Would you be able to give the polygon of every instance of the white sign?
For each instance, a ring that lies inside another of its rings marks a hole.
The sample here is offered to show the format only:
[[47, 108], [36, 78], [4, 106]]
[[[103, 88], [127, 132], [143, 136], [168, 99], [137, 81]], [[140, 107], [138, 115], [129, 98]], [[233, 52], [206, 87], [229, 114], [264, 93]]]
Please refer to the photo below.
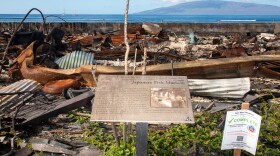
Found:
[[249, 110], [241, 110], [237, 111], [228, 111], [227, 114], [224, 132], [223, 137], [221, 150], [233, 149], [240, 149], [245, 150], [251, 153], [251, 154], [255, 155], [258, 139], [261, 123], [261, 116]]

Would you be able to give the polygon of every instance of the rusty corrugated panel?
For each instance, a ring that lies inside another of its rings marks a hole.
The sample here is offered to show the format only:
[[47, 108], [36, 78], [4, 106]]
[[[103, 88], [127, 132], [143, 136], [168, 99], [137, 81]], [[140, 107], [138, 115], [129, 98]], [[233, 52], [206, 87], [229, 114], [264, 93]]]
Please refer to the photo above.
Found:
[[80, 67], [82, 65], [90, 65], [94, 63], [94, 54], [83, 52], [85, 51], [75, 51], [71, 53], [66, 55], [59, 59], [55, 61], [59, 66], [60, 69], [70, 69]]
[[[19, 81], [12, 84], [8, 86], [1, 89], [0, 88], [0, 93], [11, 93], [22, 92], [26, 92], [26, 93], [21, 94], [7, 95], [0, 96], [0, 112], [7, 113], [9, 113], [15, 110], [17, 106], [19, 106], [23, 101], [27, 101], [28, 99], [32, 97], [33, 93], [38, 90], [42, 87], [38, 82], [32, 80], [26, 79]], [[29, 91], [27, 92], [25, 91]]]
[[189, 87], [191, 94], [202, 96], [206, 96], [224, 98], [243, 98], [246, 93], [250, 91], [250, 79], [248, 78], [236, 78], [232, 79], [215, 79], [211, 80], [203, 79], [189, 79], [188, 81]]

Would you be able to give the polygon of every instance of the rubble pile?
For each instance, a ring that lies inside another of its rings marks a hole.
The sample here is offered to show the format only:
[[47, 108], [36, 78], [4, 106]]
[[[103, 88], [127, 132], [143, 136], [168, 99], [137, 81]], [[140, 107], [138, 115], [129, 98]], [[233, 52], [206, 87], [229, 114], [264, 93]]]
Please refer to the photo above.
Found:
[[[118, 29], [112, 32], [96, 31], [94, 33], [70, 34], [64, 31], [63, 27], [56, 27], [46, 34], [39, 30], [31, 31], [21, 30], [13, 37], [11, 29], [0, 32], [0, 59], [1, 70], [0, 87], [0, 130], [6, 131], [11, 126], [13, 130], [30, 125], [40, 122], [45, 121], [60, 114], [67, 113], [75, 109], [83, 107], [90, 107], [91, 101], [94, 97], [94, 88], [100, 74], [124, 74], [125, 54], [124, 35]], [[262, 33], [258, 34], [248, 34], [237, 33], [219, 34], [188, 32], [181, 34], [177, 32], [169, 32], [163, 29], [158, 24], [143, 23], [142, 27], [130, 30], [128, 35], [130, 47], [129, 60], [129, 74], [141, 74], [144, 58], [144, 49], [147, 49], [147, 75], [188, 76], [194, 111], [209, 111], [213, 113], [238, 106], [245, 101], [250, 103], [252, 107], [258, 108], [263, 99], [268, 100], [279, 97], [280, 62], [280, 38], [279, 34]], [[51, 138], [45, 139], [28, 139], [32, 146], [33, 150], [70, 155], [74, 155], [86, 151], [88, 144], [80, 143], [82, 145], [76, 147], [69, 141], [58, 141]], [[9, 135], [0, 135], [0, 143], [10, 147]], [[21, 151], [32, 153], [27, 147], [29, 143], [21, 143]], [[10, 39], [13, 43], [8, 48], [6, 57], [3, 55]], [[83, 133], [82, 129], [78, 129], [77, 134]], [[50, 126], [45, 134], [51, 133]], [[47, 138], [43, 134], [41, 138]], [[63, 133], [68, 130], [63, 129]], [[97, 151], [91, 149], [93, 153]]]

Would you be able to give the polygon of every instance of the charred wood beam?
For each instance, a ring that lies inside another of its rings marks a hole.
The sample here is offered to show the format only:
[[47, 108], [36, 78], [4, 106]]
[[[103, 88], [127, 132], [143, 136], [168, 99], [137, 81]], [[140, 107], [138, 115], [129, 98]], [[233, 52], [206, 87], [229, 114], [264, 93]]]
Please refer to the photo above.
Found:
[[280, 62], [278, 61], [274, 61], [276, 62], [272, 62], [264, 63], [264, 64], [266, 68], [278, 68], [279, 70], [280, 66]]
[[[173, 71], [174, 75], [181, 76], [188, 76], [188, 78], [197, 79], [210, 79], [229, 78], [252, 77], [258, 75], [259, 70], [258, 63], [273, 61], [280, 59], [279, 54], [274, 56], [255, 56], [239, 58], [225, 58], [213, 60], [187, 61], [189, 62], [175, 62], [173, 65]], [[32, 79], [43, 84], [51, 81], [63, 79], [73, 79], [80, 80], [86, 85], [91, 86], [95, 86], [91, 72], [92, 65], [82, 66], [78, 68], [65, 70], [60, 70], [34, 66], [28, 68], [25, 62], [21, 68], [21, 73], [23, 77], [28, 79]], [[167, 75], [167, 76], [172, 74], [172, 64], [159, 64], [157, 65], [151, 65], [147, 66], [147, 75]], [[101, 74], [105, 74], [118, 75], [123, 74], [124, 67], [100, 66], [96, 66], [96, 76]], [[140, 68], [136, 68], [136, 75], [141, 75], [142, 71]], [[129, 73], [133, 73], [133, 68], [129, 68]], [[280, 77], [273, 77], [276, 78]]]
[[[95, 53], [95, 58], [108, 57], [119, 57], [124, 56], [125, 51], [124, 51], [120, 49], [121, 50], [106, 50], [101, 52]], [[181, 59], [182, 61], [186, 60], [184, 61], [192, 61], [193, 59], [186, 57], [178, 55], [171, 54], [165, 53], [159, 53], [151, 52], [147, 52], [147, 55], [150, 57], [154, 57], [155, 55], [160, 56], [169, 57], [167, 58], [176, 59]], [[135, 54], [135, 50], [133, 50], [129, 52], [129, 55], [132, 56]], [[143, 51], [139, 51], [138, 54], [143, 55], [144, 55], [144, 52]]]
[[[268, 56], [252, 56], [248, 57], [230, 58], [226, 58], [211, 60], [204, 60], [184, 62], [177, 62], [173, 64], [174, 71], [174, 75], [188, 76], [190, 78], [224, 78], [247, 77], [255, 76], [257, 68], [257, 64], [263, 62], [275, 61], [280, 59], [280, 55]], [[172, 68], [170, 64], [160, 64], [156, 65], [151, 65], [147, 66], [147, 75], [171, 75], [171, 68]], [[119, 74], [123, 71], [123, 67], [111, 67], [97, 66], [97, 74]], [[141, 68], [137, 68], [136, 74], [141, 74]], [[83, 67], [86, 68], [88, 67]]]
[[279, 98], [280, 97], [280, 93], [278, 92], [273, 92], [267, 95], [263, 95], [251, 101], [249, 101], [250, 105], [250, 107], [256, 104], [261, 103], [262, 103], [264, 99], [266, 101], [270, 99]]
[[87, 92], [80, 95], [69, 100], [63, 101], [56, 105], [57, 106], [46, 111], [39, 113], [28, 119], [27, 119], [20, 124], [19, 126], [21, 126], [32, 123], [37, 123], [41, 121], [46, 120], [51, 117], [53, 117], [59, 114], [66, 113], [77, 108], [84, 106], [90, 103], [90, 102], [94, 96], [94, 94], [91, 90]]
[[33, 143], [32, 146], [32, 150], [39, 151], [43, 151], [52, 153], [56, 153], [68, 155], [75, 155], [78, 153], [75, 151], [67, 149], [57, 146], [47, 144], [39, 143]]
[[263, 66], [259, 67], [258, 74], [259, 76], [263, 76], [269, 78], [276, 79], [280, 79], [280, 73], [265, 67], [261, 67]]
[[[210, 79], [219, 78], [223, 78], [246, 77], [250, 77], [255, 75], [255, 70], [256, 65], [260, 62], [272, 61], [275, 60], [280, 59], [280, 58], [279, 54], [278, 56], [274, 55], [276, 56], [257, 56], [249, 57], [229, 58], [225, 58], [213, 60], [192, 61], [188, 62], [180, 62], [174, 63], [174, 75], [184, 75], [189, 77], [190, 78], [206, 78]], [[158, 74], [171, 75], [171, 70], [170, 72], [171, 67], [170, 64], [158, 64], [160, 65], [152, 66], [148, 66], [147, 69], [147, 74], [155, 75]]]

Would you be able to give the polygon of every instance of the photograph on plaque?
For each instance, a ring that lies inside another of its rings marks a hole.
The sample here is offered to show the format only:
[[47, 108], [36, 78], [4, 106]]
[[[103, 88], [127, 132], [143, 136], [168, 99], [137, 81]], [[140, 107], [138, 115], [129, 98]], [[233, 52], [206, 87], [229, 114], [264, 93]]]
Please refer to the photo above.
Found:
[[187, 106], [186, 89], [184, 88], [151, 88], [151, 107], [154, 108], [184, 108]]

